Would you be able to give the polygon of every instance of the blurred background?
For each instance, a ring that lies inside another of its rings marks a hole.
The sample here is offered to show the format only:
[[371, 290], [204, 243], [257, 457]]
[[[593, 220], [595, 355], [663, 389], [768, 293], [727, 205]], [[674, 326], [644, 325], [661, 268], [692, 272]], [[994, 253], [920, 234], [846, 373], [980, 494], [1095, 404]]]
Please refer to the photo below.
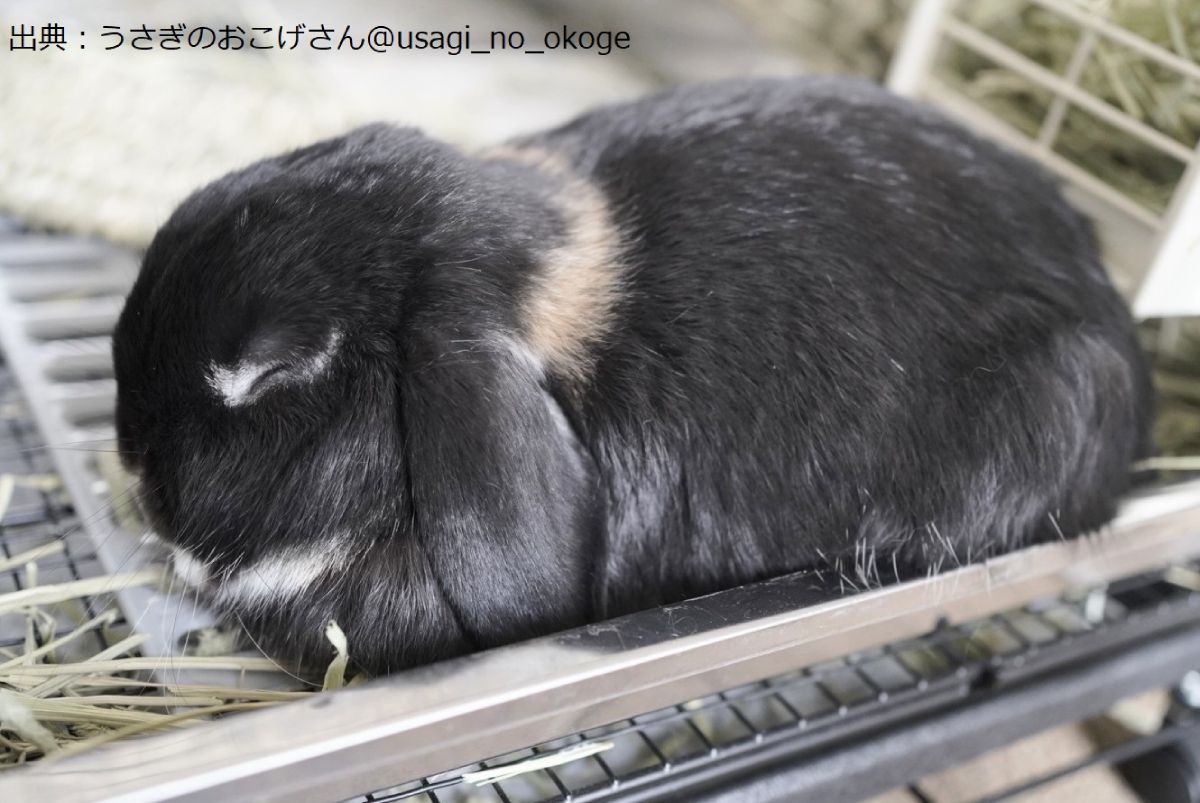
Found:
[[[335, 4], [304, 0], [218, 0], [201, 4], [170, 0], [2, 0], [0, 29], [10, 40], [0, 53], [0, 211], [24, 225], [91, 235], [140, 249], [183, 195], [234, 167], [377, 119], [415, 125], [435, 136], [470, 147], [561, 122], [592, 105], [636, 97], [665, 86], [749, 74], [849, 73], [884, 81], [916, 0], [603, 0], [351, 0]], [[914, 93], [960, 112], [1014, 147], [1023, 148], [1086, 190], [1079, 201], [1095, 217], [1114, 279], [1132, 302], [1144, 288], [1165, 230], [1200, 226], [1200, 206], [1184, 221], [1178, 210], [1200, 137], [1200, 0], [960, 0], [929, 64], [922, 65]], [[1188, 281], [1178, 258], [1154, 305], [1141, 304], [1147, 345], [1156, 355], [1163, 402], [1158, 441], [1169, 456], [1200, 454], [1200, 327], [1183, 313], [1200, 314], [1200, 281]], [[601, 55], [594, 51], [450, 53], [446, 50], [335, 49], [346, 25], [359, 38], [378, 25], [408, 31], [472, 32], [472, 49], [488, 48], [489, 31], [523, 32], [526, 50], [540, 46], [547, 31], [628, 31], [629, 47]], [[169, 26], [264, 29], [270, 49], [162, 48], [160, 30]], [[280, 49], [276, 33], [302, 24], [332, 28], [335, 50]], [[13, 49], [17, 30], [42, 32], [45, 25], [62, 25], [61, 41], [38, 39], [35, 49]], [[135, 29], [145, 25], [155, 33], [149, 49], [134, 48]], [[1151, 44], [1176, 62], [1150, 58], [1126, 37]], [[1117, 32], [1115, 39], [1079, 22], [1078, 12]]]

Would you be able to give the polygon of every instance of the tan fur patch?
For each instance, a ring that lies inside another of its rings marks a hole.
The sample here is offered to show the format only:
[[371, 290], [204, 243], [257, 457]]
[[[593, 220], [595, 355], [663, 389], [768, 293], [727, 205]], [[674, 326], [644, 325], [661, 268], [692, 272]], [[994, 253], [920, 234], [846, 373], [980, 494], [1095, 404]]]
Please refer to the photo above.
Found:
[[540, 274], [535, 278], [533, 290], [525, 300], [521, 313], [524, 343], [532, 353], [554, 371], [575, 379], [585, 379], [593, 364], [593, 347], [610, 331], [613, 309], [619, 296], [621, 272], [621, 237], [611, 217], [606, 200], [598, 188], [574, 173], [562, 159], [544, 149], [492, 148], [480, 155], [484, 158], [520, 162], [537, 168], [562, 182], [561, 209], [567, 227], [565, 243], [544, 252]]

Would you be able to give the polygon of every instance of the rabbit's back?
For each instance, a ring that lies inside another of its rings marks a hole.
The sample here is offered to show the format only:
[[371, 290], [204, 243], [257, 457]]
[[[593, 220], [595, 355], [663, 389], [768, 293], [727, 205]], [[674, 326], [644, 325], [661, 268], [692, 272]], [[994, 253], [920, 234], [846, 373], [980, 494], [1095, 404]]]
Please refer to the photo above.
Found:
[[1128, 313], [1099, 265], [1089, 227], [1034, 165], [964, 131], [938, 114], [856, 81], [814, 80], [743, 81], [685, 90], [598, 112], [517, 145], [556, 153], [603, 194], [621, 241], [617, 296], [585, 382], [564, 401], [599, 467], [608, 507], [598, 596], [602, 612], [612, 613], [800, 568], [817, 567], [835, 583], [861, 586], [1093, 528], [1110, 518], [1134, 457], [1145, 452], [1151, 395]]

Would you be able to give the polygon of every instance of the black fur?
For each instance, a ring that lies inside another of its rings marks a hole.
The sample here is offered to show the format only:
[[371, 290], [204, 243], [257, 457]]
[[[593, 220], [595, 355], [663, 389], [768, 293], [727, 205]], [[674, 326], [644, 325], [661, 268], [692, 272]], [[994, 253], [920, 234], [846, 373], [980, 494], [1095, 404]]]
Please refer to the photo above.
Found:
[[[535, 366], [521, 356], [521, 303], [537, 290], [538, 265], [570, 237], [561, 175], [516, 161], [470, 157], [409, 130], [374, 125], [229, 175], [190, 197], [156, 236], [114, 339], [120, 442], [143, 475], [146, 500], [163, 535], [209, 563], [215, 589], [260, 560], [325, 548], [333, 533], [344, 534], [346, 558], [297, 595], [231, 610], [268, 650], [292, 661], [324, 661], [322, 624], [332, 616], [345, 628], [357, 663], [381, 672], [795, 570], [815, 567], [832, 585], [882, 582], [1095, 528], [1111, 518], [1135, 457], [1147, 453], [1152, 392], [1129, 315], [1100, 267], [1088, 226], [1037, 168], [922, 108], [856, 81], [814, 79], [742, 81], [692, 88], [594, 112], [513, 146], [553, 154], [604, 195], [621, 235], [618, 297], [582, 378]], [[345, 335], [332, 365], [313, 381], [266, 382], [252, 403], [229, 408], [209, 387], [208, 366], [254, 355], [287, 366], [316, 352], [334, 328]]]

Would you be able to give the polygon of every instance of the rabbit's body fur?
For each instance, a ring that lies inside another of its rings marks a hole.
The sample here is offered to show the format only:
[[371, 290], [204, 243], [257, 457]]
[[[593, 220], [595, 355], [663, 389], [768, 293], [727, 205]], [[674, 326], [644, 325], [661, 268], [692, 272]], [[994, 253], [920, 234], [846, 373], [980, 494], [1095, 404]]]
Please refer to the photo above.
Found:
[[409, 130], [376, 125], [248, 168], [204, 188], [183, 204], [153, 243], [115, 335], [121, 444], [143, 475], [148, 506], [161, 532], [203, 568], [201, 585], [269, 650], [289, 659], [316, 659], [325, 619], [339, 621], [361, 666], [378, 673], [792, 571], [814, 568], [827, 583], [862, 587], [1093, 529], [1111, 518], [1134, 459], [1147, 452], [1152, 393], [1129, 315], [1100, 266], [1089, 227], [1037, 168], [922, 108], [852, 80], [743, 80], [682, 90], [590, 113], [560, 128], [470, 156]]

